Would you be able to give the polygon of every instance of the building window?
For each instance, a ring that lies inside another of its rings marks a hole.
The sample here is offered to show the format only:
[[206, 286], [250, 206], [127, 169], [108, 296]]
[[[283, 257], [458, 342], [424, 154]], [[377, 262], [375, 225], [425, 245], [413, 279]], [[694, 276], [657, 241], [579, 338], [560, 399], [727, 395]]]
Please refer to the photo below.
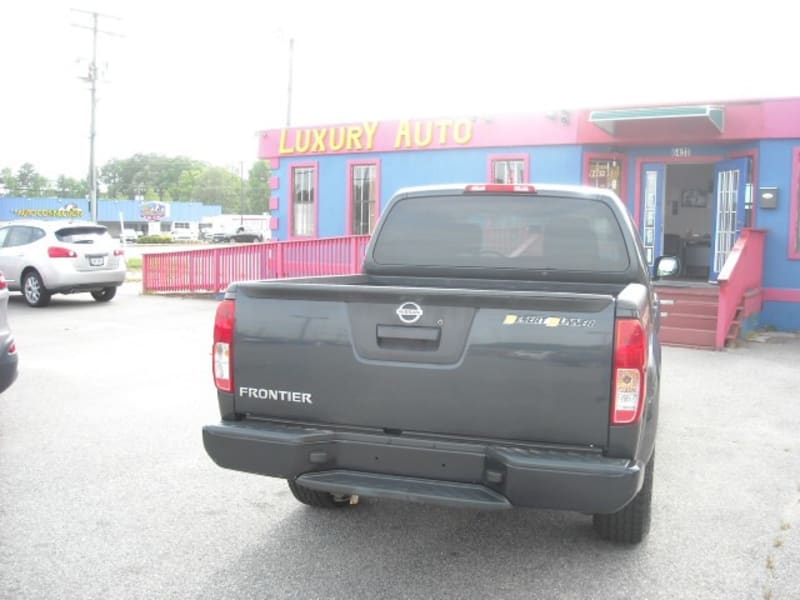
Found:
[[650, 266], [654, 265], [655, 240], [656, 222], [657, 196], [658, 174], [656, 171], [645, 171], [645, 185], [644, 189], [645, 209], [645, 219], [644, 226], [642, 230], [642, 240], [646, 255], [647, 262]]
[[794, 151], [792, 175], [792, 179], [790, 187], [790, 222], [789, 245], [789, 258], [794, 259], [800, 259], [800, 147], [796, 147]]
[[489, 183], [505, 184], [524, 183], [529, 180], [528, 165], [528, 159], [527, 155], [515, 155], [511, 156], [500, 156], [490, 157], [489, 166]]
[[378, 198], [379, 194], [378, 179], [378, 165], [375, 161], [368, 163], [349, 163], [349, 233], [353, 235], [360, 235], [371, 234], [374, 228], [378, 213]]
[[611, 190], [618, 192], [621, 186], [621, 166], [617, 160], [601, 159], [591, 159], [589, 163], [589, 181], [592, 186]]
[[292, 237], [314, 237], [316, 233], [316, 165], [293, 166], [292, 173], [292, 218], [291, 233]]

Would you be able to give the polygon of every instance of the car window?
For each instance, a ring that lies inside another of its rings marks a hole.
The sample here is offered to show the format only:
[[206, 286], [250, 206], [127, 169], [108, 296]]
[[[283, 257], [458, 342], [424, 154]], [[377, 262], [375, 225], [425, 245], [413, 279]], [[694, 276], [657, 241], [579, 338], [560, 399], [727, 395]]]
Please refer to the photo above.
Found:
[[6, 247], [14, 247], [24, 245], [30, 243], [32, 235], [32, 228], [25, 226], [12, 226], [5, 240], [4, 245]]
[[543, 193], [532, 196], [472, 196], [459, 194], [454, 196], [412, 197], [396, 202], [386, 217], [373, 252], [376, 263], [384, 265], [404, 265], [552, 270], [621, 272], [629, 267], [627, 247], [614, 213], [604, 204], [588, 198], [549, 196]]
[[86, 244], [92, 244], [102, 240], [110, 238], [107, 228], [100, 226], [72, 226], [59, 229], [55, 233], [58, 240], [65, 243]]
[[0, 228], [0, 247], [3, 247], [5, 245], [5, 241], [9, 232], [11, 228], [9, 227], [2, 227], [4, 228]]
[[30, 233], [30, 238], [29, 243], [36, 241], [45, 237], [46, 233], [43, 229], [32, 227]]

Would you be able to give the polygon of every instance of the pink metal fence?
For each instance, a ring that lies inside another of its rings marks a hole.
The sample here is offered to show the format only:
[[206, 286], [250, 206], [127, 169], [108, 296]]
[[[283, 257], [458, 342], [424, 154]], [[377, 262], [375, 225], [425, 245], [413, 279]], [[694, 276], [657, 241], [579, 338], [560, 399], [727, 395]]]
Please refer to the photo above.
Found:
[[275, 279], [293, 277], [354, 274], [360, 271], [369, 236], [349, 236], [343, 237], [283, 242], [274, 242], [143, 255], [143, 292], [148, 293], [218, 293], [224, 291], [232, 281]]
[[718, 277], [719, 293], [716, 339], [716, 347], [719, 351], [724, 347], [727, 335], [733, 322], [739, 305], [743, 305], [742, 319], [761, 311], [765, 234], [764, 230], [752, 229], [745, 229], [731, 251]]

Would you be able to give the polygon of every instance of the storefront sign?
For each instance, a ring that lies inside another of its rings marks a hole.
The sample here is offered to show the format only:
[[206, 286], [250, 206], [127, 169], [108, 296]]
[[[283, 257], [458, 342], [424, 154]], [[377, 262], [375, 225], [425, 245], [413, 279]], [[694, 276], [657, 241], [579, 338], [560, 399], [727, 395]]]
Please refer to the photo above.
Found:
[[291, 155], [345, 153], [380, 150], [390, 136], [393, 150], [423, 149], [433, 147], [448, 147], [468, 145], [473, 138], [473, 121], [466, 119], [453, 120], [419, 121], [402, 120], [396, 123], [383, 123], [372, 121], [354, 125], [313, 128], [284, 129], [280, 131], [279, 156]]
[[140, 212], [142, 219], [150, 221], [161, 221], [169, 216], [169, 205], [165, 203], [156, 201], [142, 203]]
[[16, 217], [28, 218], [54, 217], [59, 218], [74, 218], [83, 216], [83, 210], [75, 204], [70, 203], [58, 208], [46, 209], [17, 209], [12, 212]]

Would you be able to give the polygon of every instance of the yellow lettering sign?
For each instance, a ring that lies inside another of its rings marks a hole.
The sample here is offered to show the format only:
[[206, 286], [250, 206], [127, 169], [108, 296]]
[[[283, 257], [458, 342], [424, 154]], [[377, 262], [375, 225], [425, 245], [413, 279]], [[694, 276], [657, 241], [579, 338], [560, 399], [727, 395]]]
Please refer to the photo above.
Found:
[[439, 134], [438, 137], [438, 141], [440, 145], [446, 144], [449, 136], [449, 129], [453, 124], [452, 120], [447, 120], [443, 121], [437, 121], [435, 124]]
[[288, 133], [287, 129], [282, 129], [280, 135], [280, 139], [279, 152], [281, 155], [288, 154], [294, 154], [294, 147], [286, 147], [286, 140]]
[[394, 147], [395, 149], [404, 148], [409, 148], [411, 144], [410, 122], [405, 120], [400, 122], [397, 131]]
[[430, 145], [432, 140], [433, 126], [431, 122], [424, 123], [416, 122], [414, 129], [414, 142], [417, 147], [426, 147]]
[[366, 144], [366, 148], [371, 151], [374, 147], [375, 134], [376, 134], [378, 126], [378, 122], [367, 122], [363, 125], [365, 130], [367, 139]]
[[[340, 151], [344, 148], [346, 136], [345, 131], [345, 127], [339, 126], [341, 127], [331, 128], [330, 127], [328, 137], [330, 149], [331, 151], [336, 152]], [[336, 134], [338, 134], [338, 140]]]
[[363, 148], [361, 142], [361, 137], [363, 132], [360, 126], [349, 126], [347, 129], [347, 151], [359, 150]]
[[302, 154], [307, 153], [310, 148], [311, 142], [311, 131], [307, 129], [303, 129], [296, 132], [295, 143], [297, 153]]
[[473, 132], [473, 124], [470, 120], [464, 119], [456, 121], [454, 128], [453, 137], [456, 144], [466, 144], [471, 141]]

